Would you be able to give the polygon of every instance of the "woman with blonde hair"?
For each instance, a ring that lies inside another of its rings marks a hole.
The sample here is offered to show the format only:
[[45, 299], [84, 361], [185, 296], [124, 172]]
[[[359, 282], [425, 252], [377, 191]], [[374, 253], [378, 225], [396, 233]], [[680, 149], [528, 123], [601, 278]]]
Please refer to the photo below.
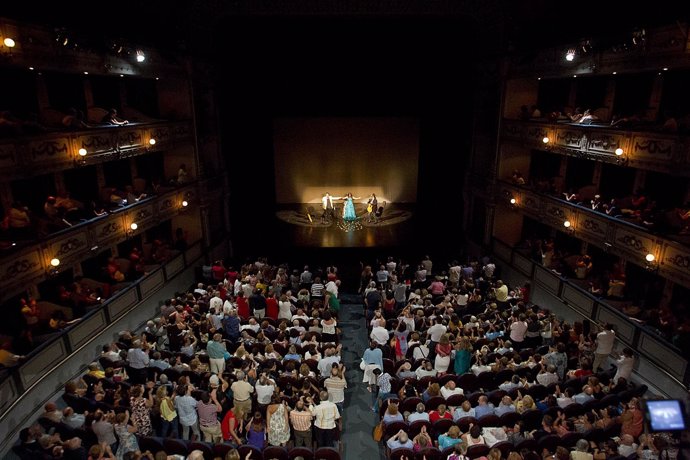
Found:
[[438, 344], [436, 346], [436, 355], [434, 364], [434, 368], [438, 371], [439, 374], [445, 374], [448, 370], [450, 363], [450, 359], [452, 351], [452, 347], [450, 343], [448, 333], [441, 336]]
[[458, 426], [452, 425], [445, 434], [438, 435], [438, 447], [442, 450], [448, 447], [450, 447], [462, 442], [461, 436], [461, 432]]
[[440, 390], [440, 384], [436, 382], [430, 382], [429, 385], [422, 395], [424, 402], [427, 402], [430, 398], [441, 395]]
[[535, 409], [537, 408], [536, 404], [534, 400], [531, 395], [520, 396], [520, 393], [518, 393], [518, 399], [515, 405], [517, 413], [522, 413], [528, 410]]
[[398, 403], [388, 400], [388, 405], [382, 420], [384, 424], [390, 423], [396, 421], [404, 421], [403, 415], [399, 412], [398, 407]]

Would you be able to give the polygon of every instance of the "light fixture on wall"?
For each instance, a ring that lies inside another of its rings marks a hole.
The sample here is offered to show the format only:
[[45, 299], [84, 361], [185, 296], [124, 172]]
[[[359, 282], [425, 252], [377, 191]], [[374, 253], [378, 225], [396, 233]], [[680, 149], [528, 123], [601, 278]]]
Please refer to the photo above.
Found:
[[573, 48], [571, 48], [566, 51], [565, 58], [566, 61], [571, 62], [574, 60], [576, 54], [576, 50]]
[[654, 254], [650, 253], [648, 253], [645, 257], [645, 268], [650, 271], [656, 272], [658, 270], [659, 266], [659, 265]]
[[545, 145], [549, 143], [550, 142], [550, 138], [548, 136], [544, 136], [542, 139], [543, 144], [545, 144]]
[[59, 272], [58, 268], [61, 262], [59, 258], [55, 257], [50, 260], [50, 266], [48, 270], [47, 271], [48, 275], [52, 275], [51, 276], [55, 275]]
[[75, 158], [74, 160], [75, 166], [82, 166], [86, 164], [86, 157], [88, 153], [88, 151], [83, 147], [78, 149], [77, 154], [78, 154]]
[[625, 156], [625, 151], [620, 147], [618, 147], [614, 152], [616, 156], [616, 163], [620, 165], [627, 165], [628, 161], [628, 159], [626, 155]]
[[146, 56], [144, 52], [142, 50], [138, 49], [136, 51], [136, 60], [138, 63], [142, 63], [146, 60]]
[[566, 219], [563, 223], [563, 226], [567, 232], [572, 233], [574, 232], [574, 228], [572, 225], [571, 221]]
[[156, 144], [156, 140], [155, 138], [151, 138], [149, 141], [149, 145], [152, 146], [154, 146]]
[[132, 222], [129, 227], [129, 228], [126, 233], [128, 237], [132, 237], [138, 228], [138, 224], [136, 222]]

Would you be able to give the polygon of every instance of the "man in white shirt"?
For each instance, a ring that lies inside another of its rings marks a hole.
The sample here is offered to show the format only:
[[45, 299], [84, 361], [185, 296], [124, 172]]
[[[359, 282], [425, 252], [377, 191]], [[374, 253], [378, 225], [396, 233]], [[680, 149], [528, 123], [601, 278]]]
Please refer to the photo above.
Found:
[[222, 308], [223, 304], [223, 300], [219, 297], [219, 291], [215, 291], [213, 296], [209, 301], [209, 307], [210, 309], [214, 309], [216, 312], [220, 312]]
[[324, 390], [320, 392], [320, 402], [312, 411], [315, 417], [314, 424], [317, 446], [320, 447], [334, 447], [336, 429], [341, 429], [341, 420], [339, 411], [337, 407], [334, 403], [329, 401], [329, 396], [328, 391]]
[[615, 334], [613, 327], [610, 323], [606, 323], [603, 327], [603, 330], [597, 334], [596, 343], [595, 356], [592, 368], [593, 372], [597, 372], [602, 365], [611, 353], [615, 342]]
[[274, 394], [276, 387], [275, 381], [269, 378], [266, 373], [262, 373], [258, 381], [256, 382], [255, 387], [257, 403], [261, 405], [267, 405], [271, 403], [272, 395]]
[[442, 396], [447, 399], [451, 396], [456, 394], [463, 395], [464, 393], [462, 388], [457, 388], [455, 383], [453, 380], [449, 380], [440, 390]]
[[380, 319], [375, 327], [373, 327], [369, 337], [376, 342], [381, 345], [386, 345], [389, 340], [389, 331], [385, 327], [386, 323], [385, 319]]
[[542, 385], [547, 386], [553, 383], [557, 383], [559, 380], [558, 374], [556, 372], [557, 370], [555, 366], [550, 364], [546, 367], [546, 371], [538, 374], [536, 378], [537, 382]]
[[617, 371], [613, 379], [614, 383], [618, 383], [619, 378], [623, 378], [627, 381], [630, 381], [630, 377], [633, 369], [634, 363], [634, 354], [632, 349], [628, 347], [623, 349], [622, 355], [619, 355], [616, 360]]
[[[339, 364], [341, 359], [337, 352], [338, 349], [331, 347], [325, 349], [325, 358], [321, 359], [318, 364], [318, 369], [322, 377], [326, 377], [331, 375], [331, 371], [333, 363]], [[340, 345], [337, 346], [340, 347]]]
[[427, 334], [430, 340], [429, 347], [429, 359], [432, 360], [436, 357], [435, 348], [441, 338], [447, 331], [447, 327], [443, 324], [442, 324], [442, 319], [438, 318], [432, 320], [434, 324], [427, 329]]
[[618, 454], [624, 457], [628, 457], [632, 454], [637, 452], [638, 445], [634, 441], [634, 437], [629, 434], [623, 434], [620, 438], [618, 449]]

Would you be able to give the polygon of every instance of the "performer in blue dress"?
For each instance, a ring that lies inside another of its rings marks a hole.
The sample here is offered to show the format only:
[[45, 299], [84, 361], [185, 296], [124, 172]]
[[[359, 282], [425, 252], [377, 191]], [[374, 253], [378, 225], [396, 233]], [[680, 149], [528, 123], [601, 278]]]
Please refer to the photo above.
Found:
[[350, 192], [344, 197], [343, 220], [346, 221], [353, 221], [357, 219], [354, 204], [354, 200], [362, 199], [359, 197], [354, 197]]

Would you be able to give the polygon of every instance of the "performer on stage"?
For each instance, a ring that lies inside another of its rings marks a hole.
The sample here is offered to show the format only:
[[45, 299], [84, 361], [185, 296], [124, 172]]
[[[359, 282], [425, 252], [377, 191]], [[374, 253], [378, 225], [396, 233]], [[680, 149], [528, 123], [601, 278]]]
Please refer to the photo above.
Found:
[[373, 193], [368, 199], [367, 206], [367, 219], [369, 223], [377, 221], [376, 213], [378, 210], [378, 202], [375, 194]]
[[327, 191], [322, 198], [322, 206], [323, 210], [322, 217], [322, 222], [325, 223], [330, 219], [335, 219], [335, 209], [333, 203], [333, 199], [340, 199], [340, 197], [332, 197]]
[[348, 221], [353, 221], [357, 219], [354, 204], [354, 200], [358, 200], [362, 198], [358, 197], [354, 197], [350, 192], [344, 197], [343, 220]]

